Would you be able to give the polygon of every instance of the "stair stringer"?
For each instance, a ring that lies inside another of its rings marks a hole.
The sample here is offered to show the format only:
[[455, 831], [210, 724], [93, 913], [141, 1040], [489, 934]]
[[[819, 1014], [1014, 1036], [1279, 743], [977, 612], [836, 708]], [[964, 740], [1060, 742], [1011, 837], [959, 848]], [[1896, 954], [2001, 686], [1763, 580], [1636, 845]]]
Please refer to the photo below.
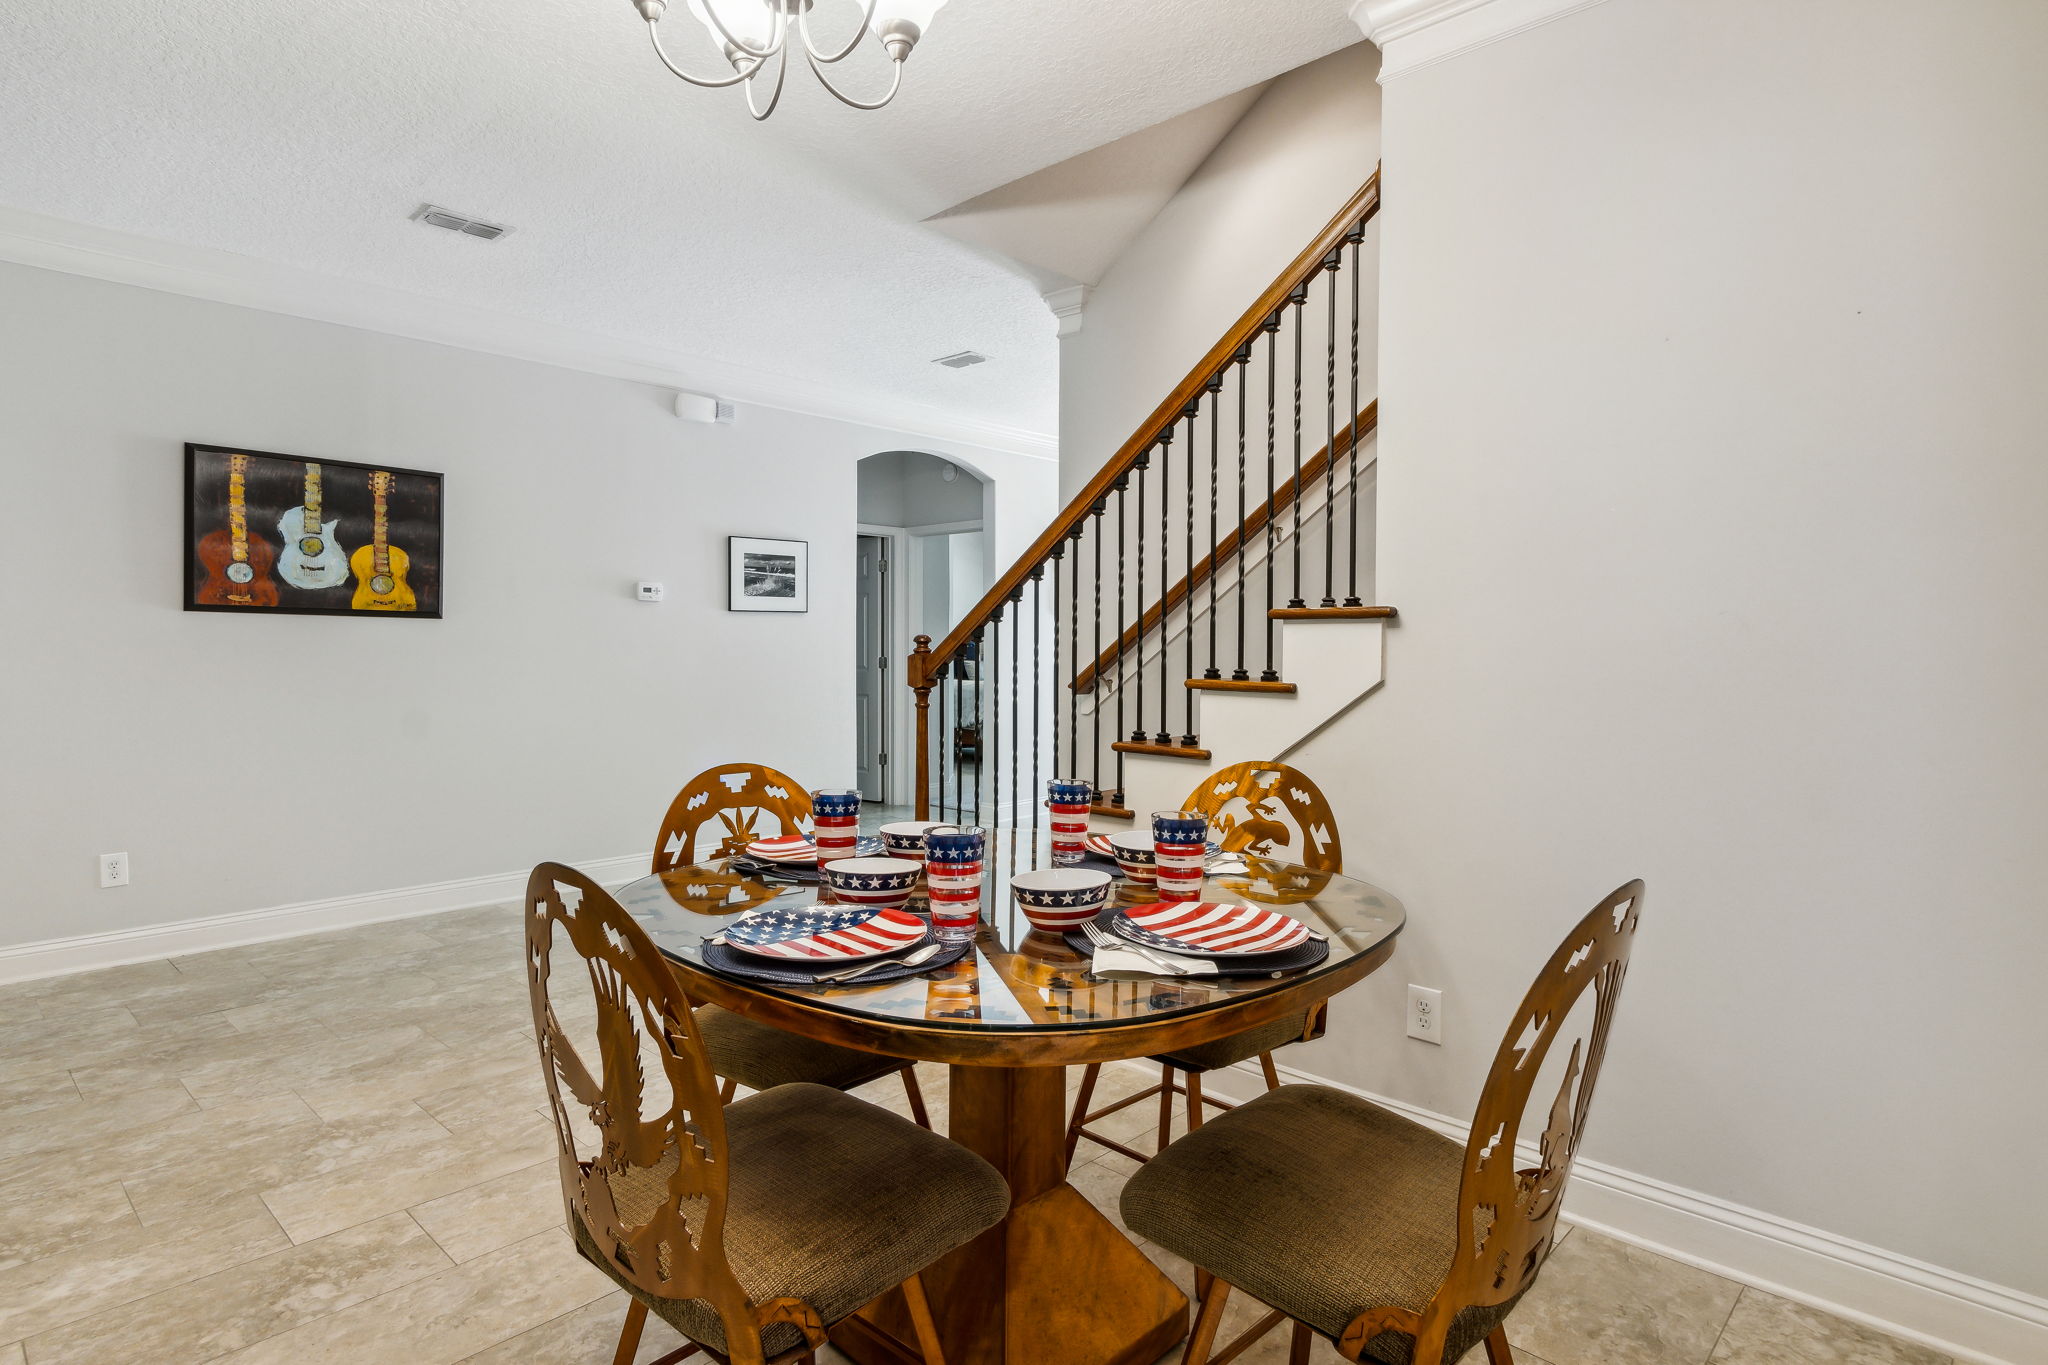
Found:
[[1208, 762], [1134, 754], [1124, 755], [1125, 804], [1142, 822], [1154, 811], [1177, 809], [1206, 773], [1243, 761], [1283, 761], [1311, 737], [1379, 687], [1384, 679], [1385, 624], [1383, 620], [1283, 620], [1276, 631], [1282, 676], [1297, 686], [1293, 694], [1197, 692], [1195, 716], [1200, 745], [1213, 753]]

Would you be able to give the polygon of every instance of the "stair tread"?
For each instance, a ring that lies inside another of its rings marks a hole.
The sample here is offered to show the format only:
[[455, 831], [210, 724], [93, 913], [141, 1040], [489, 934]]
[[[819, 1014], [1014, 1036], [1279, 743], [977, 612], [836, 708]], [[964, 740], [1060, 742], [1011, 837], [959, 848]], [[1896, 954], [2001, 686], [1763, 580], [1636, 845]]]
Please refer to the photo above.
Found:
[[1298, 608], [1287, 607], [1270, 609], [1269, 617], [1276, 620], [1394, 619], [1399, 615], [1397, 609], [1389, 606], [1346, 606], [1324, 607], [1319, 606]]
[[1105, 803], [1093, 803], [1090, 807], [1091, 814], [1100, 815], [1114, 818], [1135, 819], [1135, 813], [1130, 809]]
[[1118, 741], [1111, 746], [1114, 751], [1133, 754], [1143, 754], [1166, 757], [1195, 759], [1206, 761], [1212, 758], [1212, 752], [1205, 748], [1146, 742]]
[[1290, 682], [1274, 681], [1215, 679], [1186, 679], [1185, 685], [1190, 689], [1229, 692], [1291, 694], [1296, 691], [1296, 685]]

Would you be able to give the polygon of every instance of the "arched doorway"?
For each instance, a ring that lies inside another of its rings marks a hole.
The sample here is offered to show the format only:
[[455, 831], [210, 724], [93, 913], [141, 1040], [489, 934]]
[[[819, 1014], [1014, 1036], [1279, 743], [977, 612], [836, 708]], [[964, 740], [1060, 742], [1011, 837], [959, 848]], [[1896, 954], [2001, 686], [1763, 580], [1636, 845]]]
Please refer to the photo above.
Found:
[[992, 567], [990, 481], [958, 461], [924, 452], [898, 450], [867, 456], [858, 465], [855, 685], [857, 782], [867, 800], [905, 806], [915, 799], [910, 787], [914, 766], [909, 760], [910, 695], [901, 670], [917, 634], [941, 638], [987, 591]]

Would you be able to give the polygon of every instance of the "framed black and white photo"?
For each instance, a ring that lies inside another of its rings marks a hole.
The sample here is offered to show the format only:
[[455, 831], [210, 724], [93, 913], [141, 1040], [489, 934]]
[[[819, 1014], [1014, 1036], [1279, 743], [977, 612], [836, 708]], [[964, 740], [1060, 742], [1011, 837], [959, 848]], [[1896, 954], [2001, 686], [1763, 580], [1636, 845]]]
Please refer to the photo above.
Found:
[[808, 542], [747, 537], [729, 537], [729, 609], [735, 611], [768, 612], [804, 612], [808, 610]]

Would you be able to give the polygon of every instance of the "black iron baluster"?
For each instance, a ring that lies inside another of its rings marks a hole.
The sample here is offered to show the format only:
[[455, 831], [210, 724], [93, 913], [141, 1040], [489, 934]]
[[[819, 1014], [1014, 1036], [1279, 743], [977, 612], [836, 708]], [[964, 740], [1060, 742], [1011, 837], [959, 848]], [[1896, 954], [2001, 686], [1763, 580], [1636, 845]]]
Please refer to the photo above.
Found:
[[1325, 475], [1325, 591], [1320, 605], [1328, 608], [1337, 606], [1334, 590], [1335, 499], [1334, 482], [1337, 463], [1336, 430], [1335, 422], [1337, 386], [1337, 274], [1342, 262], [1341, 246], [1326, 262], [1328, 330], [1326, 340], [1327, 361]]
[[1019, 747], [1024, 724], [1021, 712], [1020, 665], [1022, 650], [1021, 632], [1023, 587], [1019, 585], [1010, 595], [1008, 603], [1016, 609], [1011, 612], [1010, 667], [1011, 722], [1009, 780], [1007, 785], [1009, 798], [1009, 827], [1011, 831], [1012, 855], [1014, 860], [1015, 835], [1019, 821], [1018, 782], [1020, 768]]
[[[1030, 774], [1024, 785], [1024, 796], [1030, 811], [1031, 840], [1026, 846], [1027, 859], [1035, 858], [1040, 818], [1043, 808], [1043, 749], [1041, 729], [1043, 716], [1041, 641], [1044, 615], [1043, 566], [1034, 570], [1031, 578], [1032, 588], [1032, 741]], [[1055, 634], [1057, 638], [1057, 594], [1055, 590]], [[1057, 576], [1057, 557], [1054, 557], [1054, 571]]]
[[[1170, 446], [1174, 429], [1170, 424], [1160, 439], [1160, 585], [1161, 599], [1159, 619], [1159, 724], [1154, 736], [1154, 743], [1166, 745], [1173, 741], [1168, 727], [1168, 708], [1170, 696], [1170, 656], [1167, 633], [1167, 599], [1170, 592], [1171, 504], [1170, 463]], [[1140, 633], [1138, 645], [1142, 672], [1142, 653], [1144, 646], [1144, 600], [1140, 593], [1138, 626]]]
[[[935, 799], [929, 808], [937, 812], [936, 818], [944, 821], [946, 761], [950, 753], [950, 732], [947, 727], [948, 703], [948, 678], [952, 662], [948, 659], [939, 665], [934, 676], [937, 695], [936, 720], [936, 734], [941, 747], [937, 753]], [[927, 742], [931, 743], [931, 736], [927, 735]]]
[[1349, 593], [1343, 605], [1352, 607], [1364, 605], [1358, 593], [1358, 500], [1360, 432], [1359, 428], [1360, 344], [1360, 248], [1364, 235], [1364, 220], [1346, 236], [1352, 247], [1351, 272], [1350, 395], [1349, 413], [1351, 422], [1349, 504]]
[[1103, 519], [1106, 509], [1106, 498], [1097, 501], [1090, 512], [1094, 520], [1093, 536], [1093, 614], [1092, 639], [1089, 666], [1093, 696], [1091, 727], [1090, 779], [1092, 804], [1100, 801], [1104, 791], [1100, 784], [1102, 747], [1101, 724], [1104, 707], [1104, 686], [1101, 664], [1103, 653], [1101, 644]]
[[1001, 684], [1002, 630], [1006, 603], [998, 606], [990, 621], [990, 666], [985, 675], [985, 681], [994, 684], [989, 692], [990, 706], [990, 724], [982, 770], [988, 778], [989, 823], [999, 830], [1003, 819], [1002, 800], [1002, 768], [1003, 698]]
[[1237, 578], [1236, 664], [1231, 676], [1233, 681], [1248, 681], [1250, 676], [1245, 666], [1247, 573], [1249, 561], [1246, 463], [1247, 459], [1247, 378], [1251, 349], [1248, 341], [1234, 359], [1237, 369], [1237, 525], [1235, 554]]
[[[1125, 608], [1125, 570], [1127, 562], [1125, 551], [1125, 507], [1127, 495], [1128, 475], [1118, 476], [1114, 486], [1118, 496], [1117, 599], [1117, 611], [1112, 623], [1116, 642], [1116, 667], [1117, 689], [1115, 735], [1123, 735], [1125, 676], [1125, 634], [1123, 624]], [[1121, 805], [1123, 790], [1123, 754], [1112, 745], [1115, 769], [1115, 804]], [[1099, 675], [1097, 681], [1099, 707], [1101, 681]]]
[[[1137, 663], [1134, 698], [1135, 727], [1130, 736], [1130, 741], [1142, 743], [1147, 738], [1144, 726], [1144, 670], [1143, 657], [1144, 635], [1143, 629], [1145, 560], [1143, 538], [1147, 521], [1145, 507], [1146, 471], [1149, 467], [1149, 458], [1141, 454], [1132, 466], [1138, 476], [1136, 517], [1138, 526], [1135, 583], [1135, 595], [1137, 611], [1136, 641]], [[1123, 623], [1123, 605], [1120, 597], [1118, 622], [1119, 664], [1121, 676], [1123, 643], [1130, 632]]]
[[984, 647], [985, 626], [978, 626], [971, 638], [974, 645], [974, 667], [973, 688], [975, 720], [974, 731], [975, 769], [976, 779], [973, 790], [972, 805], [974, 816], [972, 824], [981, 825], [982, 807], [981, 795], [988, 751], [984, 712], [984, 692], [983, 683], [987, 670], [986, 651]]
[[1279, 673], [1274, 669], [1275, 629], [1272, 614], [1275, 604], [1278, 566], [1277, 549], [1278, 513], [1276, 479], [1277, 424], [1277, 339], [1281, 324], [1278, 309], [1264, 326], [1268, 340], [1267, 449], [1267, 531], [1265, 642], [1265, 665], [1260, 681], [1279, 681]]
[[[1223, 376], [1220, 370], [1208, 382], [1210, 424], [1209, 441], [1210, 484], [1209, 559], [1208, 578], [1210, 615], [1208, 662], [1202, 676], [1211, 681], [1222, 677], [1218, 665], [1218, 638], [1220, 610], [1217, 591], [1217, 572], [1221, 557], [1217, 548], [1220, 528], [1220, 470], [1221, 456], [1219, 443], [1221, 395]], [[1190, 595], [1194, 591], [1190, 565]]]
[[[1077, 524], [1070, 538], [1077, 567], [1069, 582], [1069, 655], [1072, 666], [1062, 668], [1057, 645], [1054, 654], [1055, 681], [1054, 708], [1057, 714], [1062, 685], [1068, 700], [1069, 761], [1066, 772], [1077, 778], [1083, 770], [1080, 761], [1079, 689], [1073, 684], [1079, 675], [1080, 546], [1087, 525], [1085, 521]], [[1054, 766], [1058, 768], [1058, 746], [1056, 741]], [[1057, 612], [1057, 591], [1054, 605]]]
[[1302, 593], [1302, 505], [1304, 492], [1302, 480], [1303, 394], [1303, 324], [1308, 287], [1304, 284], [1288, 299], [1293, 311], [1293, 329], [1292, 418], [1293, 422], [1292, 541], [1293, 594], [1288, 603], [1289, 609], [1301, 609], [1307, 605]]
[[[1195, 557], [1194, 553], [1196, 452], [1197, 418], [1200, 402], [1197, 398], [1186, 410], [1187, 434], [1187, 487], [1185, 533], [1185, 559], [1183, 579], [1184, 659], [1183, 683], [1179, 690], [1183, 699], [1184, 725], [1181, 742], [1184, 747], [1194, 747], [1197, 743], [1192, 715], [1195, 689], [1186, 686], [1186, 681], [1194, 679], [1195, 631]], [[1163, 596], [1161, 612], [1162, 654], [1166, 645], [1167, 602]]]
[[1067, 549], [1067, 538], [1062, 538], [1051, 551], [1052, 571], [1052, 637], [1051, 662], [1054, 681], [1053, 703], [1050, 709], [1052, 766], [1056, 771], [1062, 769], [1062, 719], [1059, 693], [1057, 687], [1060, 670], [1064, 635], [1060, 613], [1061, 604], [1062, 568]]

